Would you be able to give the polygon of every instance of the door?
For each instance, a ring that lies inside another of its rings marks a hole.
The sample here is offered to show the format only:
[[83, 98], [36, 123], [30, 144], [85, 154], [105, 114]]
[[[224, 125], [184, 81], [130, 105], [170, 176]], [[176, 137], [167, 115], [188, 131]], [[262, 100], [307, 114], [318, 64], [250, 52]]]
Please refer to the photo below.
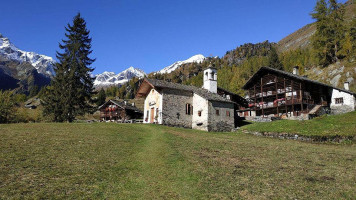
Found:
[[150, 115], [150, 123], [154, 123], [154, 108], [151, 108]]

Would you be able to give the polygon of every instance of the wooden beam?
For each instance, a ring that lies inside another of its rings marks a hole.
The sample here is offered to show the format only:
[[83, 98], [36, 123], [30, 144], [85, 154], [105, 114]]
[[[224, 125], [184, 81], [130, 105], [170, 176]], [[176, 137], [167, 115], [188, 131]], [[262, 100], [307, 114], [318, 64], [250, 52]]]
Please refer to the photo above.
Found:
[[[276, 101], [278, 98], [278, 86], [277, 81], [278, 83], [278, 78], [279, 77], [275, 76], [275, 87], [276, 97]], [[277, 117], [279, 117], [279, 108], [278, 101], [275, 102], [277, 102]]]
[[300, 91], [301, 105], [301, 111], [303, 114], [303, 93], [305, 93], [301, 90], [304, 90], [302, 88], [302, 84], [300, 81]]
[[257, 99], [256, 94], [256, 85], [254, 85], [254, 104], [255, 116], [257, 116], [257, 108], [256, 103]]
[[284, 87], [285, 101], [285, 107], [286, 115], [288, 118], [287, 104], [286, 91], [287, 93], [286, 88], [286, 80], [284, 77]]
[[293, 80], [291, 80], [291, 84], [292, 98], [292, 116], [294, 116], [294, 84]]
[[[262, 99], [262, 103], [264, 102], [263, 95], [263, 80], [261, 76], [261, 93]], [[262, 115], [264, 116], [264, 109], [263, 108], [264, 104], [262, 104]]]

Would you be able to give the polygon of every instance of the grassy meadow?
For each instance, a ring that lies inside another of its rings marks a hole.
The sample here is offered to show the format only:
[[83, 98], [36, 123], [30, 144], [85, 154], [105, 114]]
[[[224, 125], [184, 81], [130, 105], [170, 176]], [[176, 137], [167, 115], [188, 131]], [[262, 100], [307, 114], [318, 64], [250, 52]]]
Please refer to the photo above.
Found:
[[0, 125], [0, 199], [47, 199], [60, 198], [83, 199], [356, 199], [356, 145], [317, 144], [261, 137], [240, 133], [210, 133], [193, 130], [168, 127], [156, 125], [100, 123], [79, 123], [75, 124], [61, 123], [56, 124], [35, 123], [31, 124], [14, 124]]

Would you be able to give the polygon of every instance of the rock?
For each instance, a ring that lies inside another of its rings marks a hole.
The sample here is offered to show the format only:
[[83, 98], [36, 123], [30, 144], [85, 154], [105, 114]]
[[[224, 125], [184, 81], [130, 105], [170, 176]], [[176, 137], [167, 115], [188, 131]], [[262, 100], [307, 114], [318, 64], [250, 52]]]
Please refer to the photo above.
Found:
[[335, 87], [337, 87], [338, 84], [341, 77], [341, 75], [339, 74], [335, 76], [335, 77], [331, 79], [330, 84]]
[[348, 78], [347, 77], [347, 82], [352, 83], [354, 80], [354, 78], [352, 77]]

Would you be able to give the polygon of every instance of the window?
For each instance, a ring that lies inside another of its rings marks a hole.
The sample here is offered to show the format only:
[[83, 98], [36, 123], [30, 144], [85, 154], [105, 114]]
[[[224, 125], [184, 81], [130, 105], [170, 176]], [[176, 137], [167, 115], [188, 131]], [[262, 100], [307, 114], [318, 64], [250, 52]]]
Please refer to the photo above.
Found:
[[343, 98], [335, 98], [335, 104], [343, 104], [344, 103]]
[[226, 111], [226, 116], [230, 117], [230, 111]]
[[219, 116], [220, 114], [218, 109], [216, 109], [216, 115]]
[[210, 80], [214, 80], [214, 72], [212, 72], [210, 73], [211, 77]]
[[193, 106], [190, 105], [192, 104], [186, 104], [186, 113], [187, 115], [191, 115], [193, 112]]
[[198, 116], [201, 117], [201, 115], [202, 111], [198, 111]]

